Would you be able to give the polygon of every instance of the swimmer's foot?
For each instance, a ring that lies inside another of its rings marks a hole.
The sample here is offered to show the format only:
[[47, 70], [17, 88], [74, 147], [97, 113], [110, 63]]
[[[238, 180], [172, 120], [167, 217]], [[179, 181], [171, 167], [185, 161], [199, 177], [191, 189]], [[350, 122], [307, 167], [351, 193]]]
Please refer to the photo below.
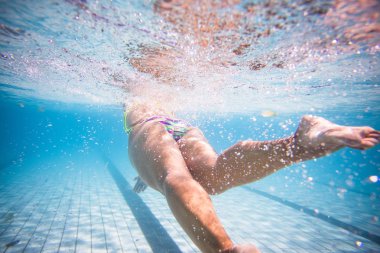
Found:
[[[310, 116], [304, 116], [301, 121], [299, 126], [295, 134], [295, 142], [296, 150], [307, 151], [305, 152], [313, 156], [309, 158], [318, 157], [332, 152], [338, 149], [346, 146], [349, 147], [362, 150], [370, 148], [378, 144], [380, 140], [380, 131], [377, 131], [370, 127], [360, 127], [340, 126], [320, 117]], [[301, 160], [303, 160], [301, 155]]]
[[236, 245], [238, 246], [234, 246], [233, 248], [226, 251], [221, 251], [224, 253], [260, 253], [260, 251], [253, 245]]

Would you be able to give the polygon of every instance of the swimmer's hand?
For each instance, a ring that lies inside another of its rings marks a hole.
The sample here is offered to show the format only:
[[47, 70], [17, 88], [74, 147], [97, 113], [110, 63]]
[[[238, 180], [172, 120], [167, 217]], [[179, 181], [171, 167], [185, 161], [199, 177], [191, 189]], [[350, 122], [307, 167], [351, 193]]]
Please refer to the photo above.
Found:
[[137, 177], [133, 179], [137, 182], [136, 183], [133, 189], [135, 191], [133, 192], [139, 193], [143, 191], [148, 187], [146, 183], [139, 177]]

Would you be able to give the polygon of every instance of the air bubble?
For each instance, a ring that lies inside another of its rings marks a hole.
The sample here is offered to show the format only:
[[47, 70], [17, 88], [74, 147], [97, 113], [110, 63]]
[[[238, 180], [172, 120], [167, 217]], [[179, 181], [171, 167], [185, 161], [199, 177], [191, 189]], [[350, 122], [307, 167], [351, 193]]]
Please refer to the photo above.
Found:
[[379, 182], [378, 181], [379, 179], [377, 175], [371, 175], [373, 176], [369, 176], [369, 181], [373, 183]]

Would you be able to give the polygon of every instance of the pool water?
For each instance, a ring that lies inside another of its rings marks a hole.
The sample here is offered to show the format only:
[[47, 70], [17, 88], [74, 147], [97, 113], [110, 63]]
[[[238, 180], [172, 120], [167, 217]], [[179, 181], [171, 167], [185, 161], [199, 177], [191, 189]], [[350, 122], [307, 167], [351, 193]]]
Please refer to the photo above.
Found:
[[[128, 158], [128, 136], [123, 129], [123, 102], [155, 97], [202, 130], [218, 153], [243, 139], [266, 140], [286, 137], [295, 131], [302, 114], [315, 114], [342, 125], [369, 125], [380, 130], [379, 69], [379, 32], [366, 26], [378, 24], [376, 3], [369, 2], [358, 12], [338, 18], [342, 11], [355, 3], [347, 0], [346, 5], [328, 1], [298, 1], [270, 4], [264, 1], [244, 1], [218, 8], [217, 15], [234, 20], [241, 12], [245, 15], [237, 29], [219, 30], [212, 33], [203, 28], [200, 38], [185, 22], [192, 18], [192, 14], [173, 14], [174, 22], [163, 12], [159, 14], [154, 1], [67, 1], [1, 1], [0, 22], [0, 141], [0, 252], [200, 252], [175, 220], [162, 195], [150, 188], [137, 195], [132, 189], [137, 175]], [[254, 243], [263, 252], [380, 252], [379, 193], [380, 148], [376, 147], [365, 151], [345, 148], [326, 157], [293, 165], [261, 180], [212, 197], [216, 211], [232, 240], [237, 243]], [[166, 48], [159, 58], [166, 59], [164, 67], [154, 60], [160, 48]], [[145, 56], [154, 63], [149, 71], [141, 67]], [[197, 3], [196, 9], [210, 15], [210, 6]], [[356, 24], [362, 25], [363, 34], [354, 29]], [[257, 10], [250, 17], [249, 8]], [[179, 30], [178, 22], [184, 23]]]

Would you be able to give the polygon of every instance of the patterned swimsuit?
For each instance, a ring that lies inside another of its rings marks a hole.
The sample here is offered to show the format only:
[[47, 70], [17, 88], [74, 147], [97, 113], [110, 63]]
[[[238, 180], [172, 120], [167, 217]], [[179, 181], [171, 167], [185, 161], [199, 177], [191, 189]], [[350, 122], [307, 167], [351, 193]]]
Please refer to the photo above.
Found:
[[165, 116], [155, 115], [136, 123], [131, 126], [127, 126], [126, 121], [126, 114], [125, 112], [124, 119], [124, 128], [127, 133], [130, 133], [135, 125], [142, 124], [149, 121], [156, 120], [163, 125], [168, 133], [172, 135], [175, 141], [177, 141], [181, 139], [192, 126], [188, 123], [185, 121], [178, 119], [173, 119]]

